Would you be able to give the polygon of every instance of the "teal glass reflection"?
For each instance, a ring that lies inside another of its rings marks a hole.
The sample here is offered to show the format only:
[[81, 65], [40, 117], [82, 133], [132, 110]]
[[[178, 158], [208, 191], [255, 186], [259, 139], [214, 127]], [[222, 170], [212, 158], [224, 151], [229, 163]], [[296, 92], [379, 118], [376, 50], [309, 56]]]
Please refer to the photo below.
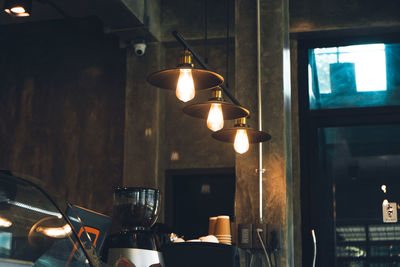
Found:
[[391, 44], [377, 43], [375, 44], [369, 44], [333, 47], [317, 48], [309, 50], [308, 80], [309, 88], [309, 97], [311, 109], [320, 109], [343, 108], [384, 106], [400, 104], [400, 84], [399, 79], [395, 74], [400, 67], [400, 44]]

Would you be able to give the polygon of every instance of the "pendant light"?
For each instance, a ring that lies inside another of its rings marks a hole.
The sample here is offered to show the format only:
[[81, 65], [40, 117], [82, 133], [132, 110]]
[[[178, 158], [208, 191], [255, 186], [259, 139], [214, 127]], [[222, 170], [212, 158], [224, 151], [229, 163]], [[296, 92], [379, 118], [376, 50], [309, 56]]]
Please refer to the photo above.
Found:
[[[267, 132], [260, 131], [247, 127], [246, 122], [246, 117], [250, 114], [248, 110], [242, 107], [236, 99], [223, 84], [224, 79], [218, 74], [208, 70], [208, 66], [201, 59], [178, 32], [175, 31], [171, 33], [182, 45], [185, 49], [177, 68], [159, 71], [149, 75], [147, 80], [150, 84], [163, 89], [176, 90], [181, 69], [190, 69], [193, 80], [193, 87], [197, 90], [212, 89], [220, 86], [224, 92], [234, 104], [231, 104], [223, 102], [221, 93], [216, 88], [212, 93], [212, 97], [207, 103], [188, 106], [184, 108], [185, 113], [198, 118], [205, 118], [212, 113], [208, 124], [210, 128], [215, 130], [221, 127], [221, 118], [225, 119], [233, 119], [230, 112], [224, 112], [224, 110], [235, 110], [232, 114], [244, 112], [244, 116], [237, 119], [233, 128], [229, 129], [222, 129], [213, 133], [212, 137], [220, 141], [234, 143], [235, 151], [242, 154], [249, 150], [249, 144], [264, 142], [270, 140], [271, 136]], [[201, 66], [203, 69], [198, 69], [194, 68], [191, 59], [192, 55]], [[191, 81], [190, 75], [181, 75], [187, 80]], [[189, 82], [190, 86], [191, 89], [191, 82]], [[208, 108], [203, 108], [204, 105]], [[223, 115], [221, 116], [221, 110]]]
[[4, 5], [4, 11], [13, 16], [20, 17], [25, 17], [30, 16], [32, 8], [32, 0], [5, 0]]
[[271, 136], [267, 133], [250, 128], [246, 124], [246, 117], [244, 117], [236, 120], [234, 128], [228, 129], [223, 129], [216, 132], [212, 134], [212, 137], [220, 141], [225, 142], [234, 143], [234, 148], [236, 152], [242, 154], [248, 151], [249, 147], [249, 144], [256, 143], [264, 142], [270, 140]]
[[195, 90], [204, 90], [213, 88], [222, 84], [224, 80], [222, 76], [211, 71], [194, 68], [191, 59], [192, 55], [189, 50], [185, 49], [180, 59], [180, 63], [176, 68], [159, 71], [149, 75], [147, 80], [150, 84], [163, 89], [176, 90], [176, 94], [179, 100], [186, 102], [194, 98], [195, 94]]
[[231, 120], [243, 117], [247, 117], [249, 114], [248, 110], [240, 106], [233, 104], [228, 103], [223, 101], [222, 96], [222, 91], [220, 87], [212, 89], [212, 95], [206, 103], [193, 104], [185, 107], [183, 110], [183, 112], [193, 117], [207, 119], [207, 127], [211, 130], [215, 132], [222, 129], [224, 125], [224, 120]]
[[[212, 90], [212, 95], [206, 103], [194, 104], [185, 107], [183, 110], [188, 115], [199, 118], [207, 119], [207, 126], [210, 130], [215, 132], [222, 129], [224, 125], [224, 120], [231, 120], [249, 116], [250, 112], [246, 109], [236, 104], [236, 102], [232, 100], [235, 104], [231, 104], [223, 101], [222, 94], [222, 87], [217, 87]], [[229, 15], [227, 15], [227, 24], [226, 47], [226, 81], [228, 81], [229, 67]], [[207, 60], [208, 56], [207, 41], [208, 39], [207, 28], [207, 0], [203, 3], [205, 3], [205, 12], [204, 16], [205, 26], [205, 34], [204, 38], [205, 48], [205, 57]]]

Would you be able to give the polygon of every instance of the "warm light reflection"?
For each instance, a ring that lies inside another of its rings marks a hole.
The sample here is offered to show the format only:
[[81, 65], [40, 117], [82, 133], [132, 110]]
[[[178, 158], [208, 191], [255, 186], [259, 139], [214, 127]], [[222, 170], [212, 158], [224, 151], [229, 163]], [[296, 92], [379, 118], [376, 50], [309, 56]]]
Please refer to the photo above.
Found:
[[387, 192], [387, 188], [386, 185], [382, 185], [381, 188], [381, 189], [385, 194]]
[[35, 230], [38, 232], [40, 232], [50, 237], [55, 238], [62, 238], [66, 236], [71, 233], [72, 230], [71, 227], [67, 224], [62, 227], [39, 227]]
[[247, 131], [243, 129], [239, 129], [236, 134], [234, 142], [234, 148], [236, 152], [242, 154], [248, 151], [249, 147], [249, 142], [248, 138]]
[[211, 104], [211, 105], [207, 119], [207, 127], [214, 132], [222, 129], [224, 125], [224, 121], [221, 104], [215, 103]]
[[16, 15], [19, 17], [26, 17], [30, 16], [30, 14], [25, 12], [26, 13], [20, 13]]
[[387, 199], [384, 199], [382, 204], [383, 206], [387, 206], [389, 202], [388, 201]]
[[195, 94], [194, 82], [193, 80], [192, 73], [191, 69], [180, 69], [180, 72], [177, 84], [176, 93], [177, 98], [182, 101], [185, 102], [189, 101], [194, 98]]
[[12, 13], [19, 14], [26, 13], [26, 12], [25, 8], [20, 6], [15, 6], [17, 7], [12, 7], [11, 10]]
[[0, 227], [7, 228], [11, 226], [12, 224], [12, 222], [4, 218], [0, 217]]
[[11, 13], [10, 9], [6, 8], [8, 9], [5, 9], [5, 12], [9, 14], [11, 14]]

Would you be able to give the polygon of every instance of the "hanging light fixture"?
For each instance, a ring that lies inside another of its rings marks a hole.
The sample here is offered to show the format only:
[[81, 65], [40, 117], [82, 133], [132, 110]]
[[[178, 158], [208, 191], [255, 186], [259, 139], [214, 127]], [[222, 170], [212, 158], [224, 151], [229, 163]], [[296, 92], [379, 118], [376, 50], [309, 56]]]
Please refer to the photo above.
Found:
[[32, 8], [32, 0], [5, 0], [4, 5], [4, 11], [13, 16], [20, 17], [25, 17], [30, 16]]
[[224, 125], [224, 120], [231, 120], [243, 117], [247, 117], [249, 114], [248, 110], [238, 105], [228, 103], [223, 101], [221, 88], [217, 87], [212, 90], [212, 95], [206, 103], [193, 104], [185, 107], [182, 111], [193, 117], [207, 119], [207, 127], [211, 130], [215, 132], [222, 129]]
[[149, 75], [147, 80], [150, 84], [163, 89], [176, 90], [176, 94], [179, 100], [186, 102], [194, 98], [195, 94], [195, 90], [201, 90], [210, 89], [221, 85], [224, 81], [222, 76], [214, 72], [206, 70], [194, 68], [191, 58], [193, 56], [189, 50], [185, 49], [180, 59], [180, 63], [176, 68], [159, 71]]
[[[184, 108], [184, 112], [192, 116], [200, 118], [207, 118], [209, 128], [213, 130], [221, 129], [212, 134], [212, 137], [220, 141], [234, 143], [235, 151], [242, 154], [249, 150], [249, 144], [265, 142], [272, 138], [268, 133], [247, 127], [245, 118], [249, 116], [249, 111], [243, 107], [222, 83], [224, 80], [222, 76], [209, 70], [208, 66], [201, 59], [178, 32], [171, 32], [180, 44], [181, 43], [185, 49], [177, 68], [159, 71], [149, 75], [147, 81], [151, 84], [160, 88], [173, 90], [178, 88], [178, 78], [180, 77], [181, 69], [190, 69], [195, 90], [202, 90], [215, 88], [212, 93], [212, 96], [207, 103], [192, 105]], [[232, 119], [237, 118], [233, 129], [222, 129], [223, 126], [223, 120]], [[234, 104], [223, 103], [221, 91], [219, 85], [224, 92]], [[191, 59], [192, 54], [203, 69], [194, 69]], [[190, 75], [182, 74], [183, 77], [190, 82], [186, 83], [191, 90], [192, 87]], [[182, 101], [189, 101], [192, 93], [185, 93], [184, 95], [190, 95]], [[238, 116], [240, 112], [242, 117]], [[177, 94], [178, 98], [181, 93]]]
[[249, 144], [256, 143], [264, 142], [270, 140], [271, 136], [268, 133], [250, 128], [246, 125], [246, 117], [244, 117], [236, 120], [234, 128], [220, 130], [212, 134], [212, 137], [220, 141], [225, 142], [234, 143], [234, 148], [236, 152], [242, 154], [248, 151], [249, 147]]

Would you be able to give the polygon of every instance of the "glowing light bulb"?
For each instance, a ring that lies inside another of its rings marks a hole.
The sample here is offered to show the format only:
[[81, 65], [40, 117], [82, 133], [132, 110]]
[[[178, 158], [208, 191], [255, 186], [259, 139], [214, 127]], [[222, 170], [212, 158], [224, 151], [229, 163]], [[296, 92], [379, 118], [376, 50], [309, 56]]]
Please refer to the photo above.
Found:
[[224, 124], [224, 120], [222, 110], [221, 104], [215, 103], [211, 104], [211, 105], [207, 119], [207, 127], [214, 132], [219, 130], [223, 128]]
[[194, 98], [195, 94], [194, 82], [193, 81], [192, 73], [191, 69], [180, 69], [180, 72], [177, 84], [176, 93], [177, 98], [182, 101], [186, 102]]
[[387, 192], [387, 188], [386, 185], [382, 185], [381, 188], [381, 189], [385, 194]]
[[24, 8], [20, 6], [15, 6], [17, 7], [12, 7], [11, 10], [12, 13], [19, 14], [25, 13], [25, 8]]
[[4, 218], [0, 217], [0, 227], [2, 227], [6, 228], [11, 226], [12, 224], [12, 222]]
[[248, 138], [247, 131], [243, 129], [239, 129], [236, 134], [234, 142], [234, 148], [236, 152], [242, 154], [248, 151], [249, 147], [249, 142]]

